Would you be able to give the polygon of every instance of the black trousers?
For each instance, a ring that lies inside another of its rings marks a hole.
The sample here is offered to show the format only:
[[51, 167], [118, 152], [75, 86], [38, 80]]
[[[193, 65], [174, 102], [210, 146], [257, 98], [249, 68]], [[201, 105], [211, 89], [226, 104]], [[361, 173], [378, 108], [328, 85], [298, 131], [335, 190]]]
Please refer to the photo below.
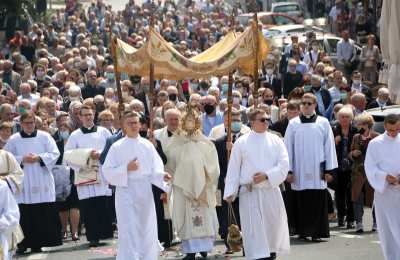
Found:
[[335, 197], [338, 215], [338, 220], [343, 220], [346, 215], [346, 221], [349, 222], [354, 222], [354, 213], [353, 204], [351, 198], [351, 171], [338, 171], [337, 178], [337, 184], [336, 188]]
[[25, 237], [17, 246], [21, 248], [28, 248], [37, 249], [43, 247], [52, 247], [62, 245], [61, 225], [57, 207], [55, 202], [50, 203], [24, 204], [19, 204], [20, 216], [20, 224]]
[[82, 217], [86, 230], [86, 236], [88, 241], [97, 241], [101, 239], [113, 238], [112, 221], [112, 211], [111, 207], [112, 201], [112, 196], [99, 196], [86, 199], [80, 200], [80, 205]]

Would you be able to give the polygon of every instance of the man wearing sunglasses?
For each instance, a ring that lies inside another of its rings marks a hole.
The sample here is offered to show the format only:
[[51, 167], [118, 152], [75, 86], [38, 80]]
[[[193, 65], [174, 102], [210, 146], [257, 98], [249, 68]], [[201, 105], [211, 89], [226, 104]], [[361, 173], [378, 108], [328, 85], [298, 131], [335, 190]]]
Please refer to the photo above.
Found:
[[314, 242], [319, 242], [323, 238], [329, 238], [328, 205], [328, 199], [326, 190], [328, 182], [332, 181], [332, 173], [338, 166], [335, 148], [335, 143], [333, 133], [329, 121], [325, 118], [316, 114], [317, 102], [316, 96], [311, 93], [307, 93], [302, 97], [301, 112], [300, 116], [295, 118], [290, 121], [285, 134], [285, 142], [289, 155], [289, 159], [290, 165], [287, 180], [291, 185], [293, 192], [293, 200], [290, 206], [292, 214], [289, 217], [289, 224], [294, 233], [298, 235], [300, 239], [308, 239], [310, 236]]
[[224, 193], [224, 199], [230, 204], [238, 195], [239, 201], [240, 220], [243, 236], [243, 244], [247, 259], [276, 259], [277, 254], [287, 253], [290, 249], [289, 236], [286, 213], [282, 197], [279, 186], [286, 178], [289, 164], [287, 151], [283, 142], [278, 136], [268, 132], [269, 117], [264, 110], [256, 109], [249, 113], [252, 131], [238, 138], [233, 147], [228, 167]]

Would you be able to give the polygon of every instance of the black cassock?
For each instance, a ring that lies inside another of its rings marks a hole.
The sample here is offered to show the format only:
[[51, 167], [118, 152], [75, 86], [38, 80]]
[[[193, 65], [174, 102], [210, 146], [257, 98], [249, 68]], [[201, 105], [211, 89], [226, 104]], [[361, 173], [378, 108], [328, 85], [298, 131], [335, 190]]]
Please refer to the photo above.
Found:
[[[220, 169], [220, 173], [218, 183], [218, 190], [221, 190], [221, 197], [223, 197], [225, 185], [225, 180], [227, 172], [228, 160], [228, 155], [226, 147], [227, 135], [224, 136], [214, 141], [218, 155], [219, 165]], [[228, 227], [230, 223], [228, 223], [228, 205], [226, 201], [222, 200], [222, 206], [216, 206], [217, 215], [219, 223], [219, 233], [222, 239], [224, 239], [226, 246], [228, 247], [226, 242], [228, 231]], [[239, 207], [239, 201], [237, 198], [232, 204], [235, 214], [235, 216], [239, 226], [240, 226]], [[234, 142], [236, 138], [234, 136], [233, 141]]]
[[[158, 238], [161, 243], [165, 243], [162, 245], [166, 248], [170, 247], [173, 236], [172, 228], [172, 224], [171, 220], [167, 220], [165, 219], [164, 210], [164, 206], [163, 201], [159, 199], [164, 192], [164, 191], [154, 185], [152, 185], [153, 194], [155, 203], [156, 214], [157, 216]], [[155, 140], [157, 141], [157, 147], [156, 149], [158, 153], [163, 161], [164, 165], [166, 164], [167, 160], [167, 158], [163, 151], [161, 143], [159, 140]]]

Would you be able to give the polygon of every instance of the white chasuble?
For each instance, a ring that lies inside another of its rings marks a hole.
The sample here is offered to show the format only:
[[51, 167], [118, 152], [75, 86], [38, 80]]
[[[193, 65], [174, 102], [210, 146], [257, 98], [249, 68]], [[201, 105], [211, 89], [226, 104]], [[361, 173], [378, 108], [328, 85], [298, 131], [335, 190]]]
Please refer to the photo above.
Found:
[[219, 167], [217, 151], [213, 143], [207, 139], [203, 134], [197, 136], [189, 137], [181, 135], [174, 135], [166, 155], [173, 174], [172, 198], [172, 219], [175, 230], [178, 232], [178, 236], [183, 240], [183, 249], [185, 253], [190, 253], [194, 250], [208, 251], [213, 239], [218, 235], [218, 222], [215, 209], [216, 203], [216, 192], [219, 174]]

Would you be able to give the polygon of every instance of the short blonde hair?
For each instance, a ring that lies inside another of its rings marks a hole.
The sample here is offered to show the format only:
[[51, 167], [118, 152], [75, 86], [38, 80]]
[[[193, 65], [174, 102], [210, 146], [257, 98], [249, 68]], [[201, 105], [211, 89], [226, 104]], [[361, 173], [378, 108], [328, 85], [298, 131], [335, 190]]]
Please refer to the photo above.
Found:
[[111, 120], [114, 120], [114, 116], [112, 112], [109, 110], [107, 109], [105, 110], [100, 113], [99, 112], [98, 119], [99, 121], [103, 120], [107, 117], [111, 118]]
[[355, 123], [358, 124], [367, 124], [369, 128], [372, 128], [374, 121], [373, 116], [367, 113], [363, 113], [355, 117]]

